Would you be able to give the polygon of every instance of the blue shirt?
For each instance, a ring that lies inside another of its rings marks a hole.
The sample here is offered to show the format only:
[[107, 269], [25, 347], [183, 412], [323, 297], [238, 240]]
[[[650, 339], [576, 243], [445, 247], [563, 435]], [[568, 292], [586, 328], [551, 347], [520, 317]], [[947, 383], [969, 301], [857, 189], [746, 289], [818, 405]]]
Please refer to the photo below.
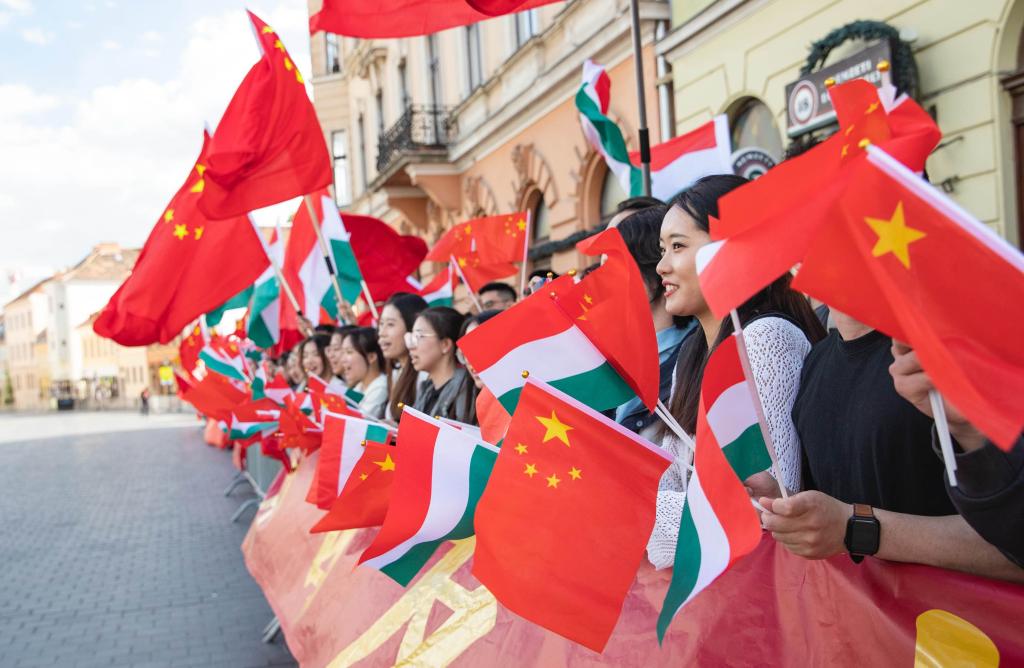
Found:
[[[671, 326], [656, 333], [659, 358], [659, 364], [663, 364], [673, 353], [678, 347], [686, 336], [691, 332], [696, 325], [696, 320], [692, 318], [688, 325], [682, 328]], [[641, 409], [643, 405], [639, 397], [634, 397], [616, 408], [615, 421], [621, 424], [627, 417]]]

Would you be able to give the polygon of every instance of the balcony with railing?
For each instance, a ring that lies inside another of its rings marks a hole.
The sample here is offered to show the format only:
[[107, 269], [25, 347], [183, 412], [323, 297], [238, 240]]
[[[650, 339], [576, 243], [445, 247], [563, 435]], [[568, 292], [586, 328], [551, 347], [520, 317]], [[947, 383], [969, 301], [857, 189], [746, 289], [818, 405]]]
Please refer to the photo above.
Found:
[[404, 158], [414, 158], [421, 157], [432, 162], [446, 159], [448, 146], [454, 138], [455, 130], [448, 108], [423, 105], [410, 105], [393, 126], [384, 132], [378, 143], [377, 170], [381, 176], [387, 175], [391, 169]]

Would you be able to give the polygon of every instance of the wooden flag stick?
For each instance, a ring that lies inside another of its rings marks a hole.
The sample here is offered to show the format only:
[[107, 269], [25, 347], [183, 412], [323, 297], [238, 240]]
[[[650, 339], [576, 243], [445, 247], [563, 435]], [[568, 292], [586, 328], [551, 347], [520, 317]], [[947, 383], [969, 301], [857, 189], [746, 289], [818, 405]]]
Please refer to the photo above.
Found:
[[[250, 221], [263, 247], [269, 262], [274, 271], [278, 283], [288, 299], [296, 313], [301, 318], [305, 317], [290, 286], [284, 277], [280, 267], [270, 252], [263, 237], [250, 215]], [[275, 223], [279, 239], [283, 239], [279, 225]], [[312, 332], [302, 332], [307, 336]]]
[[957, 467], [949, 427], [941, 394], [933, 388], [929, 393], [929, 397], [942, 455], [951, 487], [957, 487], [956, 473]]
[[364, 296], [366, 300], [373, 318], [375, 322], [379, 320], [379, 314], [365, 279], [361, 279], [361, 284]]
[[751, 368], [745, 344], [742, 327], [737, 311], [733, 308], [730, 313], [737, 340], [737, 346], [741, 364], [747, 384], [751, 392], [761, 432], [772, 463], [772, 471], [781, 492], [783, 498], [788, 498], [789, 494], [781, 476], [781, 470], [778, 463], [773, 440], [767, 425], [763, 409]]
[[335, 268], [331, 258], [330, 250], [321, 230], [321, 222], [316, 214], [311, 195], [308, 194], [303, 196], [312, 225], [317, 237], [325, 262], [327, 266], [337, 301], [339, 314], [347, 304], [343, 298], [339, 282], [338, 281]]
[[525, 296], [528, 256], [529, 249], [532, 230], [532, 211], [528, 210], [526, 216], [526, 223], [523, 247], [523, 251], [520, 275], [520, 280], [519, 299], [523, 299]]
[[450, 256], [450, 261], [456, 269], [458, 275], [465, 286], [472, 302], [478, 313], [482, 312], [482, 308], [473, 290], [466, 279], [454, 255]]

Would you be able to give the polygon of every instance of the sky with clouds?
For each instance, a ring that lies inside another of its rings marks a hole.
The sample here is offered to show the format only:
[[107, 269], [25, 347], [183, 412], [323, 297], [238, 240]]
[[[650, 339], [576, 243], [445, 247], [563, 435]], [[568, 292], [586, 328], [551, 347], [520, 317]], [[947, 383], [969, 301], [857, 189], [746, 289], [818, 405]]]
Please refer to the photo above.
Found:
[[[306, 0], [173, 0], [0, 0], [0, 247], [0, 298], [15, 288], [7, 278], [20, 275], [18, 283], [80, 260], [100, 240], [139, 247], [190, 169], [199, 150], [204, 121], [213, 128], [242, 78], [260, 56], [244, 9], [249, 8], [275, 28], [303, 73], [310, 74]], [[286, 216], [292, 204], [257, 213], [260, 222]]]

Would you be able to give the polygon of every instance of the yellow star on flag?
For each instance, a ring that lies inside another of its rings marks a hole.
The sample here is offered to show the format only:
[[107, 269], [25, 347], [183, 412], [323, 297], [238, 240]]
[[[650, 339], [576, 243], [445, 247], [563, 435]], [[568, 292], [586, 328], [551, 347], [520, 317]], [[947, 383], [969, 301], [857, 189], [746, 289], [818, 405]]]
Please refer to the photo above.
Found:
[[873, 257], [879, 257], [888, 253], [893, 253], [906, 268], [910, 268], [909, 248], [910, 244], [925, 237], [926, 233], [907, 226], [904, 219], [903, 202], [899, 201], [892, 215], [888, 220], [869, 217], [865, 217], [865, 221], [872, 229], [879, 238], [872, 250]]
[[200, 226], [195, 228], [194, 233], [195, 231], [195, 237], [194, 235], [195, 240], [199, 240], [202, 236], [204, 231], [204, 226]]
[[470, 234], [472, 229], [471, 225], [469, 224], [468, 224], [464, 226], [464, 230], [465, 234]]
[[537, 472], [536, 466], [533, 464], [528, 464], [525, 466], [524, 473], [532, 478]]
[[457, 259], [458, 263], [460, 268], [462, 268], [466, 267], [467, 263], [466, 259], [461, 257]]
[[586, 294], [584, 294], [583, 298], [586, 303], [592, 305], [594, 300], [593, 299], [590, 295]]
[[368, 474], [364, 473], [363, 473], [359, 476], [362, 481], [364, 481], [368, 478]]
[[554, 438], [561, 440], [567, 447], [570, 446], [568, 435], [568, 431], [573, 430], [574, 428], [560, 421], [557, 416], [554, 410], [549, 418], [539, 416], [535, 418], [545, 427], [546, 432], [542, 440], [545, 443]]
[[166, 222], [170, 222], [173, 220], [174, 216], [174, 212], [173, 208], [171, 208], [166, 211], [163, 217], [164, 221]]
[[274, 32], [273, 30], [270, 26], [266, 25], [261, 30], [262, 34], [271, 34]]
[[546, 478], [547, 482], [547, 487], [551, 487], [556, 488], [561, 481], [556, 475], [552, 474], [552, 475]]
[[514, 448], [517, 453], [521, 455], [526, 454], [528, 450], [526, 445], [522, 444], [523, 443], [518, 443], [516, 447]]
[[395, 471], [395, 466], [394, 461], [390, 458], [390, 454], [386, 452], [385, 460], [380, 462], [372, 462], [379, 466], [381, 471]]
[[876, 111], [879, 107], [879, 103], [877, 102], [872, 102], [868, 107], [865, 112], [865, 115], [868, 115]]
[[517, 228], [521, 231], [525, 231], [526, 224], [524, 220], [519, 220], [516, 224]]
[[187, 225], [183, 224], [175, 224], [175, 228], [173, 234], [175, 236], [180, 240], [183, 240], [188, 234], [188, 230]]
[[569, 471], [569, 476], [574, 480], [579, 480], [581, 477], [581, 470], [573, 466]]

